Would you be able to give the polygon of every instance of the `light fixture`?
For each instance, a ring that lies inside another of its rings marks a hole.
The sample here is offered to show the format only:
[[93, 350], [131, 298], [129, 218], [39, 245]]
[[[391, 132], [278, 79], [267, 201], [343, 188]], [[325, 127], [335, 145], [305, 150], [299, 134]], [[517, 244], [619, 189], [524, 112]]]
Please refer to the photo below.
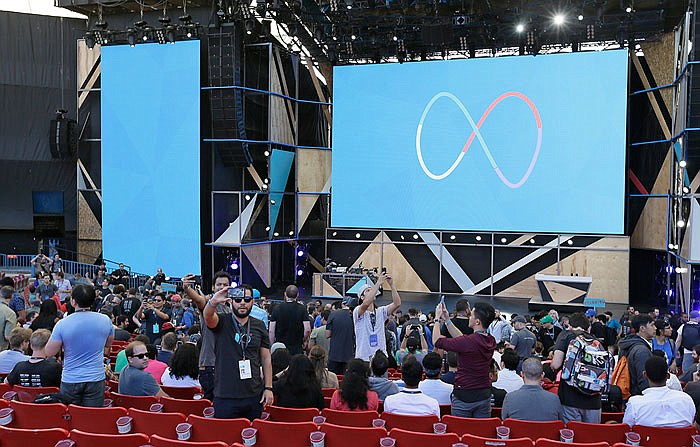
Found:
[[573, 245], [573, 240], [569, 239], [567, 242], [568, 245]]
[[133, 47], [135, 46], [136, 41], [136, 37], [135, 30], [131, 28], [130, 27], [127, 31], [127, 40], [130, 46]]
[[555, 25], [560, 26], [564, 24], [565, 22], [565, 16], [562, 14], [557, 14], [553, 17], [553, 21]]
[[524, 32], [525, 28], [526, 27], [522, 24], [518, 24], [516, 27], [516, 32], [520, 33]]
[[682, 168], [684, 168], [688, 165], [687, 164], [686, 160], [682, 160], [679, 162], [679, 166]]
[[530, 239], [530, 241], [528, 241], [532, 244], [535, 244], [535, 240], [534, 239]]
[[505, 244], [507, 241], [508, 240], [504, 237], [502, 238], [501, 239], [501, 243]]
[[356, 35], [354, 34], [351, 35], [351, 40], [356, 40]]
[[579, 21], [583, 21], [584, 19], [584, 18], [583, 14], [579, 14], [577, 18], [578, 18]]
[[267, 157], [270, 155], [270, 152], [267, 150], [264, 151], [264, 156]]
[[677, 224], [677, 227], [682, 228], [686, 225], [685, 224], [684, 220], [680, 219], [679, 219], [676, 224]]
[[262, 181], [266, 184], [270, 183], [269, 182], [269, 179], [267, 178], [266, 178]]
[[268, 231], [270, 231], [270, 226], [267, 226], [265, 229], [266, 233]]
[[253, 19], [247, 19], [244, 24], [246, 32], [246, 34], [250, 35], [252, 34], [255, 27], [255, 23]]
[[303, 257], [305, 253], [304, 253], [303, 249], [299, 248], [301, 249], [298, 249], [297, 254], [298, 257]]
[[355, 237], [359, 239], [361, 236], [361, 234], [360, 233], [356, 233], [355, 236]]
[[288, 236], [293, 236], [294, 235], [294, 231], [292, 229], [288, 234], [290, 235]]
[[480, 235], [477, 235], [475, 239], [477, 240], [475, 241], [481, 241], [481, 239], [482, 239]]
[[456, 238], [456, 236], [455, 235], [451, 235], [450, 238], [450, 240], [455, 240]]
[[414, 234], [413, 237], [414, 240], [417, 240], [419, 238], [418, 234]]
[[271, 199], [270, 202], [271, 205], [275, 205], [276, 203], [276, 201]]
[[626, 13], [631, 13], [633, 10], [634, 9], [630, 6], [627, 6], [625, 10]]
[[676, 273], [687, 273], [688, 269], [685, 267], [676, 267]]
[[400, 234], [400, 239], [403, 240], [405, 240], [405, 238], [403, 234], [401, 236]]
[[671, 249], [675, 248], [674, 247], [674, 244], [668, 244], [668, 248]]
[[274, 232], [273, 235], [274, 237], [278, 237], [279, 235], [279, 233], [278, 232]]
[[249, 196], [251, 195], [246, 194], [245, 196], [245, 200], [248, 201], [249, 201], [251, 197]]
[[333, 237], [336, 237], [337, 236], [337, 232], [334, 231], [332, 234]]
[[234, 288], [238, 287], [238, 283], [236, 281], [232, 281], [231, 283], [231, 287]]
[[233, 260], [230, 266], [232, 270], [238, 270], [239, 266], [238, 264], [238, 260]]
[[304, 273], [303, 269], [299, 267], [297, 267], [297, 271], [296, 272], [297, 276], [302, 276]]

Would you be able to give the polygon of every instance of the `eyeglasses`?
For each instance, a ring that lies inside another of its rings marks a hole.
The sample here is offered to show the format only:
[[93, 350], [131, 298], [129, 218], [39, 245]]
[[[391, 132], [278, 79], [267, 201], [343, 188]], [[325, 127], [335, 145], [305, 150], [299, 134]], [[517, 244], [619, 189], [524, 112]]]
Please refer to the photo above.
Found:
[[148, 354], [147, 353], [144, 353], [140, 354], [135, 354], [130, 357], [134, 358], [143, 359], [147, 357]]
[[246, 297], [244, 298], [233, 298], [233, 301], [237, 303], [241, 303], [243, 300], [245, 303], [249, 303], [253, 301], [253, 298], [251, 297]]
[[161, 302], [164, 300], [160, 299], [156, 299], [153, 301], [157, 302]]

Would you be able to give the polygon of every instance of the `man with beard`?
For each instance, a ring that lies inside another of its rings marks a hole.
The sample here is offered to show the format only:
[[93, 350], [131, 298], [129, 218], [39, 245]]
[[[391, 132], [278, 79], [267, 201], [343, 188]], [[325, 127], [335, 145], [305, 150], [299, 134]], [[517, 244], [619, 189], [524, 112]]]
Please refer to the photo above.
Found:
[[[215, 293], [204, 309], [204, 319], [207, 326], [214, 333], [216, 357], [214, 380], [214, 405], [216, 418], [235, 418], [244, 417], [252, 420], [260, 417], [264, 405], [271, 405], [274, 399], [272, 391], [272, 370], [269, 335], [265, 325], [261, 321], [249, 316], [253, 303], [252, 289], [248, 286], [243, 286], [231, 290], [230, 299], [228, 292], [231, 288], [227, 287]], [[215, 310], [221, 305], [231, 306], [232, 313], [220, 313]]]

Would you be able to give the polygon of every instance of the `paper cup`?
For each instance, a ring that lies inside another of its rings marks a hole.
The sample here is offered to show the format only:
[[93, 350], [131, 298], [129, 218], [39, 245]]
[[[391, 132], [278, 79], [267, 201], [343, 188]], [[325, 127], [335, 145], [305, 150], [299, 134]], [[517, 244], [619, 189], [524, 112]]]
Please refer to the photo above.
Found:
[[264, 420], [269, 420], [270, 416], [271, 415], [267, 412], [265, 412], [263, 411], [259, 419]]
[[314, 418], [313, 416], [312, 422], [317, 425], [321, 425], [326, 422], [326, 418], [322, 416], [315, 416]]
[[113, 405], [113, 400], [111, 399], [105, 399], [103, 405], [103, 407], [112, 407]]
[[2, 396], [2, 398], [8, 401], [14, 400], [18, 400], [18, 396], [16, 392], [14, 391], [7, 391], [9, 392], [5, 392]]
[[505, 426], [498, 426], [500, 427], [496, 427], [496, 431], [497, 439], [509, 439], [510, 433], [510, 428]]
[[75, 444], [76, 443], [72, 440], [68, 439], [64, 439], [57, 442], [54, 447], [73, 447]]
[[385, 427], [385, 420], [381, 419], [373, 419], [372, 422], [372, 427]]
[[164, 407], [162, 404], [158, 403], [155, 403], [151, 405], [149, 409], [150, 412], [158, 413], [162, 413]]
[[215, 413], [214, 407], [207, 407], [203, 409], [203, 416], [206, 418], [213, 418]]
[[243, 444], [247, 446], [251, 446], [256, 444], [256, 439], [257, 429], [255, 428], [250, 427], [242, 430], [241, 434], [243, 442]]
[[433, 425], [434, 433], [437, 434], [445, 434], [447, 431], [447, 425], [443, 423], [434, 423]]
[[198, 393], [193, 395], [193, 400], [200, 400], [204, 398], [204, 395], [202, 393]]
[[5, 426], [9, 425], [13, 420], [13, 409], [9, 408], [2, 408], [4, 409], [0, 409], [0, 425]]
[[119, 435], [120, 434], [125, 434], [130, 433], [132, 427], [131, 424], [133, 419], [131, 417], [127, 416], [123, 416], [123, 417], [118, 418], [116, 422]]
[[396, 439], [389, 437], [382, 437], [384, 438], [380, 438], [380, 447], [394, 447], [396, 443]]
[[454, 444], [453, 443], [451, 447], [469, 447], [468, 445], [460, 442]]
[[693, 435], [692, 437], [691, 435], [692, 443], [693, 441], [692, 447], [700, 447], [700, 435]]
[[191, 431], [192, 425], [188, 423], [181, 423], [176, 426], [176, 430], [177, 438], [178, 440], [185, 441], [189, 439], [191, 435]]
[[560, 432], [560, 441], [566, 443], [573, 443], [574, 441], [574, 431], [570, 429], [561, 429]]
[[641, 441], [641, 437], [638, 433], [632, 432], [627, 432], [629, 433], [625, 433], [626, 440], [626, 444], [634, 446], [639, 446]]
[[318, 431], [317, 431], [310, 433], [310, 435], [311, 447], [324, 447], [324, 445], [325, 433]]

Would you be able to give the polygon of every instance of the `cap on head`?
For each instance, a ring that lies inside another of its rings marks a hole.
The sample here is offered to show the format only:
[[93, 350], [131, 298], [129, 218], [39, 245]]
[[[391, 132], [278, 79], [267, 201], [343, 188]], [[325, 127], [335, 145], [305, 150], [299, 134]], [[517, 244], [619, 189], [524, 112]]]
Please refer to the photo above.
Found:
[[521, 316], [517, 316], [511, 320], [513, 321], [511, 322], [516, 323], [523, 323], [523, 324], [527, 323], [526, 319], [523, 317]]
[[699, 319], [700, 317], [700, 311], [697, 311], [695, 310], [690, 312], [689, 317], [695, 319]]
[[540, 322], [544, 324], [545, 323], [554, 323], [554, 319], [551, 316], [547, 315], [540, 319]]
[[371, 288], [368, 284], [363, 284], [358, 290], [357, 295], [359, 299], [360, 297], [360, 300], [365, 292], [366, 291]]
[[586, 317], [595, 317], [596, 315], [596, 313], [594, 309], [587, 309], [585, 313]]

